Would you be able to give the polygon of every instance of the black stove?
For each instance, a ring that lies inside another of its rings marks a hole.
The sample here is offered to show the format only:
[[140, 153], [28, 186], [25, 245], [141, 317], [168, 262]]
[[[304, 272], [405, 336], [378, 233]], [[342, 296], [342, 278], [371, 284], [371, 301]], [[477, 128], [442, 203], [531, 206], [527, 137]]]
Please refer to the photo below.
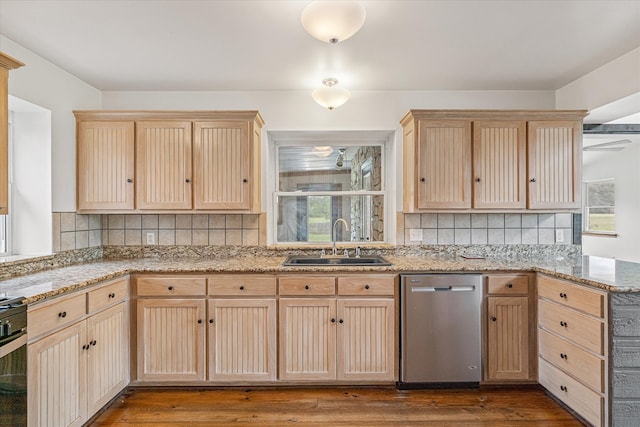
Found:
[[10, 297], [0, 293], [0, 426], [22, 427], [27, 425], [27, 306], [23, 297]]

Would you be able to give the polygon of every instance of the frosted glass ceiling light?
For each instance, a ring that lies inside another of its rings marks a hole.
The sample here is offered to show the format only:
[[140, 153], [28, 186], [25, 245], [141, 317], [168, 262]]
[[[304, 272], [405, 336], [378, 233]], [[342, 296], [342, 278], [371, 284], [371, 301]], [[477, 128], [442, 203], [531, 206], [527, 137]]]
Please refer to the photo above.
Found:
[[312, 94], [313, 99], [319, 104], [331, 110], [344, 104], [350, 99], [351, 94], [347, 89], [335, 86], [338, 84], [338, 80], [334, 78], [327, 78], [322, 81], [323, 86], [313, 91]]
[[365, 20], [366, 14], [364, 7], [358, 1], [334, 1], [318, 0], [312, 2], [306, 6], [302, 13], [301, 20], [303, 26], [308, 33], [319, 40], [333, 44], [339, 43], [353, 36], [363, 25]]
[[314, 146], [311, 153], [317, 157], [326, 157], [333, 153], [333, 148], [330, 146]]

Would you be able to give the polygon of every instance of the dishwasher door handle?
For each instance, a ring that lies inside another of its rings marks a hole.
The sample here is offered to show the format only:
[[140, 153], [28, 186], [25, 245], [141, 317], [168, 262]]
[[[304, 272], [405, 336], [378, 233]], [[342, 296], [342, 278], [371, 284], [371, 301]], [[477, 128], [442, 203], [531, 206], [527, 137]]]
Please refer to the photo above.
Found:
[[424, 292], [471, 292], [475, 291], [476, 287], [474, 286], [450, 286], [448, 287], [411, 287], [411, 292], [417, 293]]

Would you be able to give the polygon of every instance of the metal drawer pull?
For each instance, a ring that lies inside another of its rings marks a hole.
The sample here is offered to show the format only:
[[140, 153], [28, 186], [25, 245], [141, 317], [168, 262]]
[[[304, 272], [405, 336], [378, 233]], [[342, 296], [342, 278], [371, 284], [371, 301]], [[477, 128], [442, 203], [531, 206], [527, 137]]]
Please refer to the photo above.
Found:
[[566, 386], [561, 385], [560, 388], [562, 391], [567, 392], [568, 390]]
[[567, 322], [561, 321], [560, 322], [560, 326], [565, 327], [569, 326], [568, 325]]
[[559, 294], [560, 298], [568, 299], [567, 298], [567, 294], [565, 293], [561, 293]]
[[63, 318], [65, 318], [67, 316], [67, 312], [65, 311], [58, 313], [58, 317]]
[[562, 353], [560, 353], [560, 357], [565, 360], [569, 359], [568, 358], [566, 354]]
[[411, 287], [411, 292], [440, 292], [444, 291], [451, 292], [457, 292], [474, 291], [476, 286], [458, 286], [456, 287], [452, 286], [447, 287]]

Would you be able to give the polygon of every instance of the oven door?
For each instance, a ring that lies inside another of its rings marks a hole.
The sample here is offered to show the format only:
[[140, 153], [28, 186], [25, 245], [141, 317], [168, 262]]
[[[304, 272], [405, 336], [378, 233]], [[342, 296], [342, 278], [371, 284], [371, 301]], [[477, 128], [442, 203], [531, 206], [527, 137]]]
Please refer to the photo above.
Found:
[[27, 412], [27, 339], [26, 330], [24, 332], [15, 336], [9, 342], [3, 342], [0, 348], [0, 426], [27, 426]]

